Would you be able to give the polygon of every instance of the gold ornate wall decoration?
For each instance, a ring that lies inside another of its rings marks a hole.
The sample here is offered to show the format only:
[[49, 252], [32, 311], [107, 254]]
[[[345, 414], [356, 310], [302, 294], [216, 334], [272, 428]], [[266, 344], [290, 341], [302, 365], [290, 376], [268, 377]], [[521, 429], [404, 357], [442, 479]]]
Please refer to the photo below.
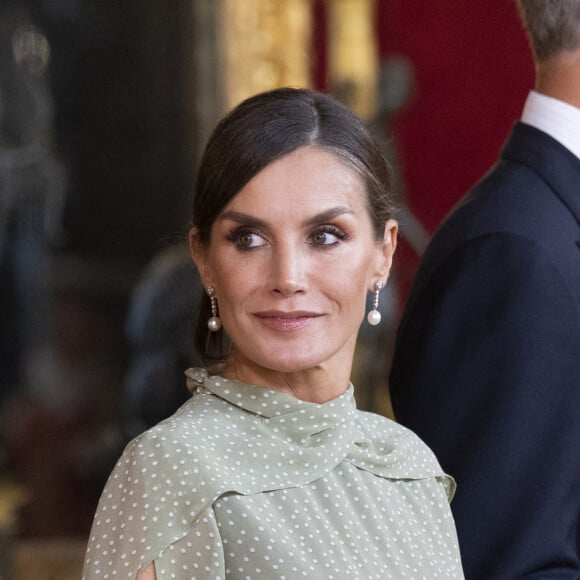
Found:
[[378, 46], [376, 30], [376, 0], [326, 0], [328, 24], [328, 69], [329, 87], [333, 93], [347, 104], [363, 119], [371, 119], [376, 111], [376, 101], [378, 66]]
[[310, 0], [219, 0], [218, 25], [218, 40], [220, 46], [225, 102], [228, 110], [250, 95], [281, 86], [311, 86], [310, 54], [311, 50], [312, 13]]

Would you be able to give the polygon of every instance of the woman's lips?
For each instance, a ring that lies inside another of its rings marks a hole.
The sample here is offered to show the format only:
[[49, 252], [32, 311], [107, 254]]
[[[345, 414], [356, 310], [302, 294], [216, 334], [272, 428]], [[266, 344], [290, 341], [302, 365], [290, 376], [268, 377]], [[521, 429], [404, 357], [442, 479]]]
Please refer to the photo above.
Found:
[[256, 313], [255, 316], [267, 327], [275, 330], [284, 331], [289, 331], [299, 329], [308, 325], [316, 318], [321, 315], [316, 313], [299, 311], [295, 312], [264, 312]]

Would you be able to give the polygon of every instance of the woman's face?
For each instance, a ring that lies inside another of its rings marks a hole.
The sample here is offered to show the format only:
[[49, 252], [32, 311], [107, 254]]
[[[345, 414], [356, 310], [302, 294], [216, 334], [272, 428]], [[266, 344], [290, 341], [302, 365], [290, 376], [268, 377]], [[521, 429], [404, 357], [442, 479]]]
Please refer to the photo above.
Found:
[[335, 155], [316, 147], [304, 147], [272, 163], [257, 174], [227, 205], [212, 226], [209, 245], [200, 247], [193, 235], [194, 255], [205, 285], [215, 287], [221, 321], [233, 344], [237, 378], [251, 382], [261, 370], [285, 373], [299, 373], [331, 364], [350, 373], [357, 333], [364, 314], [366, 296], [378, 280], [386, 281], [396, 243], [396, 224], [392, 219], [387, 223], [383, 240], [377, 241], [368, 210], [363, 183], [359, 176]]

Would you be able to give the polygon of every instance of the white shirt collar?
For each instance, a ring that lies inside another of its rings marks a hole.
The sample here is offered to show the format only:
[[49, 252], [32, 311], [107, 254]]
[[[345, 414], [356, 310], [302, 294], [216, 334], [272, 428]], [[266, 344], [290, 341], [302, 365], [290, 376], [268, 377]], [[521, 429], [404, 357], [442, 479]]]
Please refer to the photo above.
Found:
[[562, 101], [531, 90], [528, 96], [522, 114], [522, 121], [548, 134], [569, 150], [580, 159], [580, 109]]

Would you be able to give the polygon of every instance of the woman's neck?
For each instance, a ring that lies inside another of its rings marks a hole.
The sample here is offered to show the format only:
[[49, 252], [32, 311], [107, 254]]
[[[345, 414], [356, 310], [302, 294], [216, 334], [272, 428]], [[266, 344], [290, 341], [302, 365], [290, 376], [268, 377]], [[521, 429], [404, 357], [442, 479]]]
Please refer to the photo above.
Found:
[[226, 378], [236, 380], [258, 387], [267, 388], [286, 393], [306, 402], [323, 403], [336, 399], [348, 389], [351, 370], [351, 366], [333, 364], [329, 361], [312, 368], [289, 371], [289, 372], [265, 368], [251, 361], [245, 359], [235, 352], [230, 355], [221, 374]]

